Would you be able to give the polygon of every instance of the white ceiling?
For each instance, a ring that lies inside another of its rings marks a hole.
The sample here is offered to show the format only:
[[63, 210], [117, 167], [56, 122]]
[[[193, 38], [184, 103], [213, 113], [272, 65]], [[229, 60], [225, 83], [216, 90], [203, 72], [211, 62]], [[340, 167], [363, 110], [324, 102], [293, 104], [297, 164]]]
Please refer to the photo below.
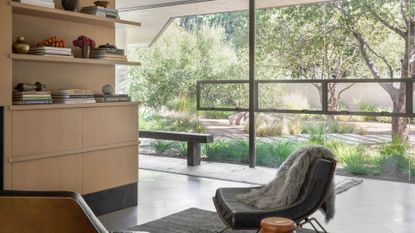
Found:
[[[126, 39], [128, 44], [132, 44], [141, 47], [148, 47], [153, 43], [169, 24], [174, 19], [179, 17], [195, 15], [201, 15], [215, 13], [248, 10], [249, 0], [207, 0], [203, 2], [200, 0], [196, 0], [196, 3], [188, 3], [193, 0], [117, 0], [117, 8], [121, 10], [121, 17], [125, 19], [142, 22], [142, 27], [128, 30]], [[330, 1], [328, 0], [257, 0], [257, 8], [267, 8], [312, 3]], [[162, 7], [164, 3], [166, 6]]]

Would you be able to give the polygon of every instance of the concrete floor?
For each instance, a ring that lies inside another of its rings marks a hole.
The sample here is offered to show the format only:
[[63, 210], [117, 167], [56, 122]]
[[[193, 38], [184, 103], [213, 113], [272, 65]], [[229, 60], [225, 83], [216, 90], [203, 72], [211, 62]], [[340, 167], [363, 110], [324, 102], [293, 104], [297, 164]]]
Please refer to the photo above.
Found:
[[[348, 191], [337, 196], [337, 212], [334, 220], [327, 225], [328, 231], [336, 233], [349, 233], [353, 232], [366, 233], [415, 233], [415, 185], [411, 184], [383, 181], [365, 180], [362, 184]], [[140, 170], [138, 206], [111, 213], [100, 217], [103, 224], [111, 230], [121, 230], [175, 213], [191, 207], [199, 208], [213, 211], [214, 207], [211, 198], [217, 188], [223, 187], [247, 186], [249, 184], [204, 178], [146, 170]], [[316, 217], [321, 220], [323, 215], [316, 213]]]

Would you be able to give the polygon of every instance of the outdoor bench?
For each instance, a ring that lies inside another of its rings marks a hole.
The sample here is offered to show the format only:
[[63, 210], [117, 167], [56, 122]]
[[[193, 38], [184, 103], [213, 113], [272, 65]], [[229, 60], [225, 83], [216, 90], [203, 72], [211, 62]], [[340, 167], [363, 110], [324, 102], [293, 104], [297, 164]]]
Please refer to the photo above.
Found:
[[139, 137], [144, 138], [159, 139], [166, 140], [179, 141], [183, 141], [187, 142], [187, 162], [188, 166], [195, 166], [200, 165], [201, 159], [201, 148], [200, 143], [209, 143], [214, 141], [213, 135], [209, 134], [188, 133], [182, 132], [155, 131], [139, 130]]

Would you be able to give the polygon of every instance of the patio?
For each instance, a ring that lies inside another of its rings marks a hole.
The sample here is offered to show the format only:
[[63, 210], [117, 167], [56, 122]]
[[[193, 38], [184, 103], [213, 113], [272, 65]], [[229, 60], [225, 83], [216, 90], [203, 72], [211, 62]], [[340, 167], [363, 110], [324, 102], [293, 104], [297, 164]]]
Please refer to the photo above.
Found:
[[[273, 177], [275, 169], [263, 168], [250, 169], [245, 166], [207, 162], [202, 162], [202, 166], [187, 168], [185, 160], [181, 159], [149, 156], [142, 155], [140, 159], [140, 178], [138, 200], [138, 206], [101, 216], [100, 219], [108, 229], [126, 229], [132, 226], [141, 224], [193, 207], [209, 210], [215, 210], [211, 198], [217, 188], [223, 187], [250, 186], [242, 182], [262, 182]], [[411, 184], [364, 179], [363, 183], [337, 196], [336, 207], [337, 212], [333, 221], [326, 225], [329, 232], [342, 233], [358, 232], [373, 233], [410, 233], [414, 227], [415, 217], [415, 203], [407, 201], [415, 198], [415, 186]], [[174, 174], [167, 172], [152, 171], [148, 170], [157, 164], [160, 170], [169, 167], [179, 169], [190, 175]], [[239, 182], [226, 181], [209, 178], [202, 178], [197, 176], [208, 177], [219, 172], [222, 177], [239, 177]], [[316, 217], [323, 222], [321, 214], [317, 212]], [[346, 177], [335, 176], [337, 181]]]

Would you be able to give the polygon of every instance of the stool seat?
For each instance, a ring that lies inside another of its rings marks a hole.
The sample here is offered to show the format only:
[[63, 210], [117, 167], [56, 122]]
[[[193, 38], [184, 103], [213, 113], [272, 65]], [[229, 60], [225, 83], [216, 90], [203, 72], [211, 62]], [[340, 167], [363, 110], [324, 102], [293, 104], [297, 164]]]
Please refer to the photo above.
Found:
[[296, 225], [294, 221], [290, 219], [286, 218], [278, 217], [270, 217], [262, 220], [260, 224], [261, 226], [261, 233], [293, 233], [296, 228]]

